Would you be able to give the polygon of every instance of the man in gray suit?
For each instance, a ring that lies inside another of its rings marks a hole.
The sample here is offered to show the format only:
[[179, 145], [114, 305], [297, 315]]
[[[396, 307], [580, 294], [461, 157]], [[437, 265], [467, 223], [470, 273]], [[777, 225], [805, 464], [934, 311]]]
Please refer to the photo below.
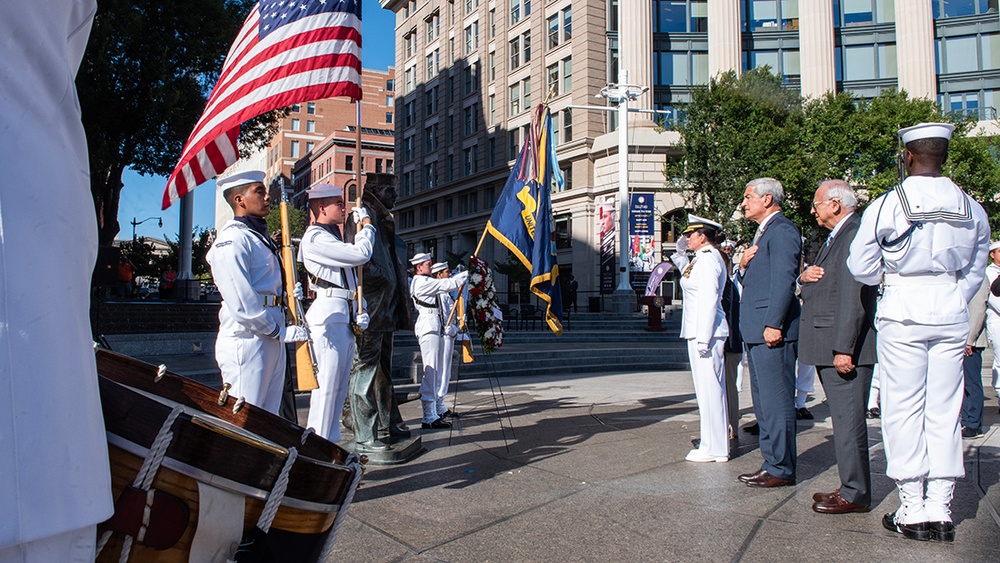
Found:
[[799, 361], [815, 365], [825, 392], [833, 423], [834, 442], [841, 486], [831, 493], [815, 493], [812, 507], [815, 512], [835, 514], [869, 511], [871, 502], [871, 482], [866, 415], [866, 405], [876, 359], [874, 319], [877, 288], [856, 282], [846, 264], [850, 246], [861, 222], [855, 211], [857, 200], [849, 185], [841, 180], [826, 180], [816, 191], [811, 210], [819, 225], [831, 231], [814, 264], [805, 269], [800, 277], [802, 303], [801, 334], [799, 345]]
[[740, 331], [747, 349], [754, 409], [759, 426], [759, 446], [764, 463], [759, 471], [742, 475], [738, 479], [752, 487], [775, 487], [795, 484], [796, 453], [795, 376], [800, 305], [795, 295], [801, 249], [800, 234], [790, 220], [780, 213], [785, 194], [779, 181], [771, 178], [758, 178], [747, 184], [742, 205], [746, 218], [759, 224], [752, 246], [744, 252], [737, 275], [743, 286], [740, 307]]

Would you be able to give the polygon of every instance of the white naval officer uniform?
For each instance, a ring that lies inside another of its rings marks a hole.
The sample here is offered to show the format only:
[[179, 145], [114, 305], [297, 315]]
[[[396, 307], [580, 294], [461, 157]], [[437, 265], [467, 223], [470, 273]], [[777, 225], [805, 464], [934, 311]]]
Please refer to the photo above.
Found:
[[[991, 371], [992, 373], [992, 386], [1000, 398], [1000, 297], [993, 295], [992, 291], [988, 294], [987, 305], [987, 318], [986, 322], [988, 339], [994, 352], [994, 357]], [[1000, 275], [1000, 266], [995, 265], [991, 259], [989, 264], [986, 269], [986, 277], [989, 284], [992, 284]], [[999, 243], [993, 243], [992, 247]]]
[[376, 228], [370, 224], [363, 226], [357, 233], [353, 244], [342, 241], [338, 227], [314, 224], [304, 232], [299, 251], [299, 258], [308, 273], [320, 280], [313, 285], [317, 297], [306, 313], [317, 364], [319, 387], [311, 391], [310, 406], [307, 425], [319, 435], [332, 441], [340, 441], [340, 419], [347, 392], [356, 343], [350, 324], [356, 307], [357, 276], [354, 268], [368, 262], [371, 258]]
[[[453, 365], [453, 355], [456, 339], [461, 337], [468, 338], [466, 334], [458, 335], [458, 311], [456, 311], [450, 324], [456, 336], [449, 336], [447, 327], [443, 330], [439, 364], [441, 373], [438, 387], [435, 391], [437, 415], [444, 415], [448, 410], [445, 400], [447, 396]], [[456, 300], [451, 293], [445, 293], [440, 296], [439, 306], [442, 320], [446, 323], [455, 305]]]
[[437, 402], [438, 390], [442, 388], [442, 380], [441, 362], [443, 343], [443, 322], [438, 298], [448, 292], [459, 289], [467, 280], [468, 272], [462, 272], [450, 278], [437, 279], [427, 275], [415, 275], [410, 283], [410, 292], [418, 313], [414, 328], [420, 347], [423, 366], [423, 374], [420, 389], [421, 400], [423, 407], [423, 423], [429, 424], [438, 419]]
[[95, 525], [111, 516], [113, 509], [108, 453], [89, 318], [90, 282], [97, 254], [98, 236], [90, 190], [87, 146], [74, 80], [87, 43], [96, 6], [95, 0], [37, 0], [35, 2], [0, 2], [0, 35], [4, 44], [0, 64], [0, 167], [4, 174], [0, 187], [0, 348], [0, 562], [94, 560]]
[[[897, 481], [902, 503], [896, 515], [897, 523], [950, 522], [950, 503], [955, 478], [964, 476], [963, 455], [959, 422], [963, 391], [963, 354], [968, 331], [968, 302], [982, 285], [990, 235], [989, 224], [983, 208], [946, 177], [911, 176], [895, 189], [868, 205], [846, 263], [854, 277], [863, 284], [877, 285], [884, 280], [884, 292], [877, 308], [878, 352], [881, 383], [882, 423], [887, 462], [887, 475]], [[886, 245], [910, 230], [910, 234], [894, 245]], [[907, 213], [919, 228], [912, 228]], [[925, 500], [924, 479], [928, 482]]]
[[245, 224], [234, 219], [224, 225], [206, 257], [222, 299], [220, 314], [220, 328], [215, 351], [223, 382], [231, 384], [230, 395], [243, 398], [248, 402], [273, 413], [277, 413], [283, 392], [286, 347], [278, 336], [285, 323], [282, 299], [283, 289], [282, 271], [276, 248], [270, 239], [253, 230]]
[[689, 357], [700, 418], [700, 444], [697, 452], [722, 462], [729, 457], [729, 431], [725, 381], [724, 346], [729, 333], [727, 322], [721, 301], [728, 273], [722, 257], [714, 247], [708, 245], [696, 252], [694, 258], [683, 268], [680, 282], [683, 293], [681, 338], [687, 340]]

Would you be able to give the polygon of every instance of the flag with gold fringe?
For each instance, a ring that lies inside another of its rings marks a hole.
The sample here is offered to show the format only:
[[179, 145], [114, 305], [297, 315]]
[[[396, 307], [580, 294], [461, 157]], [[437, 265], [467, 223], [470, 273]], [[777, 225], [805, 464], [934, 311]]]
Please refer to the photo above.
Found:
[[504, 245], [531, 273], [529, 285], [531, 292], [546, 302], [544, 319], [552, 331], [559, 335], [562, 331], [562, 306], [551, 204], [551, 190], [554, 182], [559, 190], [564, 183], [555, 151], [550, 112], [548, 105], [539, 105], [536, 110], [530, 131], [522, 146], [509, 177], [486, 226], [486, 231]]

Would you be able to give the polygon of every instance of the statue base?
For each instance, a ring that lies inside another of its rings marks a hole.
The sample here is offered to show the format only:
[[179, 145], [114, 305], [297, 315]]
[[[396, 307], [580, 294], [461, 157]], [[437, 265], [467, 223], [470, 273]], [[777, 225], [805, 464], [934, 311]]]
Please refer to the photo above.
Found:
[[386, 444], [387, 448], [371, 448], [361, 444], [350, 441], [346, 446], [360, 455], [366, 456], [369, 464], [378, 465], [394, 465], [409, 462], [428, 450], [423, 447], [420, 435], [404, 438]]
[[625, 290], [616, 289], [611, 296], [611, 310], [616, 313], [635, 313], [637, 310], [637, 300], [635, 292], [631, 289]]

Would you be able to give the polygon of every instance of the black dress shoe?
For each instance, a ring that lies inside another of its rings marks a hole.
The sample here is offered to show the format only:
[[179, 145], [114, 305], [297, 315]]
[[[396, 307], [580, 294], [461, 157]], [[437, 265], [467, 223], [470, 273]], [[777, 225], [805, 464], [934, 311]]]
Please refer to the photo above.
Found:
[[817, 501], [812, 505], [813, 510], [818, 513], [829, 514], [838, 514], [862, 512], [867, 512], [871, 509], [868, 506], [850, 502], [842, 498], [837, 492], [825, 498]]
[[792, 486], [796, 484], [795, 479], [786, 479], [777, 477], [770, 474], [766, 471], [762, 471], [757, 477], [746, 481], [746, 485], [750, 487], [769, 488], [788, 486]]
[[451, 424], [445, 421], [441, 417], [430, 423], [422, 423], [421, 426], [424, 429], [443, 429], [450, 428]]
[[925, 522], [910, 524], [897, 524], [894, 519], [895, 517], [895, 512], [891, 513], [887, 513], [883, 516], [882, 523], [884, 528], [890, 531], [901, 534], [906, 538], [921, 541], [928, 541], [930, 537], [929, 523]]
[[830, 497], [835, 496], [833, 495], [839, 496], [840, 488], [836, 488], [832, 493], [821, 493], [823, 492], [814, 493], [812, 497], [814, 501], [818, 502]]
[[879, 419], [881, 414], [879, 407], [874, 407], [867, 410], [866, 418], [871, 419]]
[[804, 407], [796, 409], [796, 420], [812, 420], [815, 418], [808, 409]]
[[939, 521], [937, 522], [929, 522], [928, 526], [930, 534], [930, 539], [933, 541], [946, 542], [953, 542], [955, 538], [955, 528], [953, 522]]
[[700, 447], [701, 440], [700, 438], [696, 438], [691, 440], [692, 446], [696, 449]]
[[760, 431], [758, 422], [755, 422], [751, 424], [744, 427], [743, 431], [753, 435], [759, 435]]
[[405, 438], [411, 436], [411, 431], [402, 426], [396, 425], [390, 425], [388, 429], [389, 435], [395, 437], [401, 437]]
[[459, 414], [449, 409], [439, 415], [440, 418], [459, 418]]
[[738, 478], [740, 482], [746, 483], [751, 480], [758, 478], [761, 474], [766, 473], [762, 468], [756, 472], [738, 475], [740, 476]]

